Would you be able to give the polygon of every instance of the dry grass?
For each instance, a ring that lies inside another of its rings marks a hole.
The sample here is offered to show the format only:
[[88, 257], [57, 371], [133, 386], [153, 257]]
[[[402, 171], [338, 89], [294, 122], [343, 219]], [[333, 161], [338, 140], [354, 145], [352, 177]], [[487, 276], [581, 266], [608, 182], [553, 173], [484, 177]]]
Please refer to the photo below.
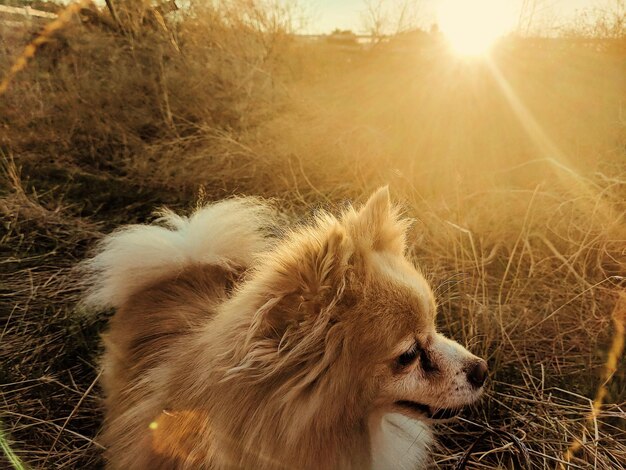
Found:
[[[370, 52], [297, 42], [284, 33], [283, 17], [252, 9], [250, 2], [229, 2], [229, 10], [198, 10], [198, 15], [159, 23], [128, 23], [118, 29], [105, 13], [72, 23], [41, 47], [34, 61], [14, 79], [0, 102], [1, 201], [0, 363], [2, 427], [16, 456], [36, 468], [92, 468], [101, 465], [97, 435], [100, 417], [97, 382], [98, 337], [108, 318], [75, 311], [80, 289], [73, 268], [99, 236], [119, 224], [146, 220], [155, 206], [192, 207], [198, 195], [213, 200], [236, 192], [276, 197], [295, 220], [319, 204], [336, 205], [347, 199], [361, 199], [374, 188], [387, 182], [415, 220], [410, 251], [438, 287], [441, 328], [488, 359], [492, 373], [487, 399], [443, 431], [436, 459], [441, 468], [578, 468], [617, 469], [626, 461], [626, 373], [614, 346], [615, 370], [605, 368], [609, 351], [623, 324], [626, 258], [626, 128], [625, 43], [617, 41], [600, 50], [578, 42], [511, 42], [500, 49], [491, 63], [461, 62], [437, 47], [383, 45]], [[15, 36], [3, 44], [15, 54], [27, 37]], [[0, 71], [7, 72], [12, 61], [0, 56]]]

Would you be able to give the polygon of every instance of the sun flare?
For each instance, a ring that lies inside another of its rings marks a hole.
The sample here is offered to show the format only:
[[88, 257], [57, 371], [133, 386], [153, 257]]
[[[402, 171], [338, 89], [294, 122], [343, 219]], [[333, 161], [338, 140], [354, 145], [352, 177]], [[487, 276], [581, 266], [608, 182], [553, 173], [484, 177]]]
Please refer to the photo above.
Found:
[[515, 11], [512, 2], [500, 0], [476, 0], [471, 2], [467, 0], [442, 0], [437, 11], [439, 26], [451, 47], [458, 54], [464, 56], [478, 56], [485, 55], [497, 41], [501, 37], [512, 31], [515, 25]]

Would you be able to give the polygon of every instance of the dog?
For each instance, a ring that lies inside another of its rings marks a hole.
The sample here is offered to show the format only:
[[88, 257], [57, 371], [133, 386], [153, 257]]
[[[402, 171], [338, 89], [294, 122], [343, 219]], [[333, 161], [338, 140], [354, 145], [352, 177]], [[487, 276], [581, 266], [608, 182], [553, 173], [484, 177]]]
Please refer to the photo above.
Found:
[[433, 421], [450, 417], [480, 397], [488, 374], [486, 362], [435, 330], [436, 302], [425, 276], [405, 257], [408, 222], [390, 201], [388, 188], [381, 188], [360, 207], [350, 206], [337, 215], [320, 211], [311, 222], [277, 237], [271, 235], [276, 223], [274, 210], [255, 198], [233, 198], [205, 206], [186, 218], [165, 211], [156, 224], [128, 226], [102, 239], [95, 255], [85, 262], [90, 286], [86, 300], [89, 305], [116, 309], [105, 334], [102, 381], [106, 411], [101, 440], [107, 448], [105, 455], [109, 469], [360, 469], [414, 469], [427, 467], [433, 437], [430, 428]]

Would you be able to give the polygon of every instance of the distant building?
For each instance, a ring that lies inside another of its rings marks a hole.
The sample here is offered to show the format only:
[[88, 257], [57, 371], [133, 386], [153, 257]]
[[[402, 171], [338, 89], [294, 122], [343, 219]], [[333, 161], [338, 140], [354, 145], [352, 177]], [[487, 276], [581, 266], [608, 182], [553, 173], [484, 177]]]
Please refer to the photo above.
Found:
[[326, 41], [335, 45], [354, 46], [358, 45], [358, 38], [356, 34], [350, 30], [345, 30], [335, 29], [331, 34], [326, 37]]

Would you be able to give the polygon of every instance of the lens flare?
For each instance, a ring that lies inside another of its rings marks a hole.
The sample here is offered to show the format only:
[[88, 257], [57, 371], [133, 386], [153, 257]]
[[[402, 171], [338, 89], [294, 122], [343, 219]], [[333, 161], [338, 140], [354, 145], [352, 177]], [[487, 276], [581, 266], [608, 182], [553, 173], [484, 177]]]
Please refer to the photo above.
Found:
[[446, 38], [452, 49], [458, 54], [464, 56], [479, 56], [487, 54], [497, 40], [513, 30], [515, 26], [516, 16], [515, 6], [511, 2], [500, 0], [442, 0], [437, 10], [437, 15], [440, 29]]

